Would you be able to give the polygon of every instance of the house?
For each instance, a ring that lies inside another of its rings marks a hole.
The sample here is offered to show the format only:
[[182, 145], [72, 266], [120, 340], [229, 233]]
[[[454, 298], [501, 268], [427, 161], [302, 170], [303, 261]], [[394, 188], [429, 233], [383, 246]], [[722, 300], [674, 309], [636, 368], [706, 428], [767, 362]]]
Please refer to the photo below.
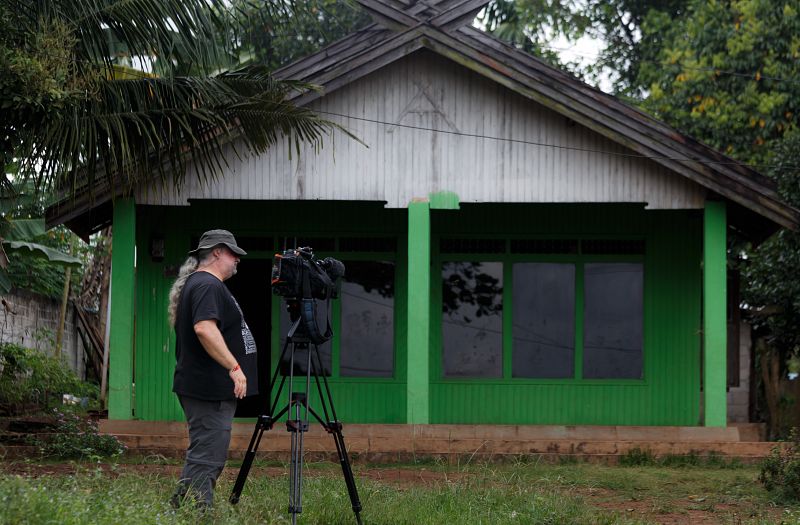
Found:
[[[130, 197], [116, 196], [110, 187], [103, 196], [65, 202], [48, 210], [49, 224], [65, 223], [82, 235], [114, 223], [109, 412], [110, 419], [181, 420], [183, 416], [172, 390], [174, 336], [166, 317], [167, 294], [176, 270], [203, 230], [229, 228], [249, 253], [230, 284], [257, 341], [262, 385], [277, 362], [288, 324], [280, 300], [269, 291], [272, 255], [288, 247], [311, 245], [318, 257], [334, 256], [348, 267], [340, 298], [329, 304], [335, 338], [321, 347], [339, 416], [348, 423], [622, 425], [726, 426], [726, 237], [733, 230], [758, 240], [781, 228], [798, 228], [798, 212], [781, 201], [771, 180], [612, 97], [468, 25], [484, 1], [358, 0], [377, 22], [279, 71], [278, 76], [319, 84], [321, 91], [296, 93], [293, 100], [348, 128], [361, 142], [337, 133], [320, 151], [275, 147], [263, 155], [239, 158], [230, 152], [225, 177], [202, 184], [190, 173], [183, 188], [141, 187]], [[257, 416], [264, 397], [241, 403], [238, 416]]]

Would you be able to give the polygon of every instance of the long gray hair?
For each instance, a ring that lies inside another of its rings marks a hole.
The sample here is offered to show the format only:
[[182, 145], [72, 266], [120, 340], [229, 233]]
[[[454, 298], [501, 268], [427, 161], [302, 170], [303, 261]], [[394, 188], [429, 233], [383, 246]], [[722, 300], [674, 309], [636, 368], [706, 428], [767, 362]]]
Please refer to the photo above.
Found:
[[189, 256], [179, 269], [178, 276], [172, 286], [169, 293], [168, 316], [170, 326], [175, 326], [178, 310], [178, 306], [183, 289], [187, 280], [190, 275], [207, 262], [213, 252], [213, 248], [200, 250], [196, 253]]

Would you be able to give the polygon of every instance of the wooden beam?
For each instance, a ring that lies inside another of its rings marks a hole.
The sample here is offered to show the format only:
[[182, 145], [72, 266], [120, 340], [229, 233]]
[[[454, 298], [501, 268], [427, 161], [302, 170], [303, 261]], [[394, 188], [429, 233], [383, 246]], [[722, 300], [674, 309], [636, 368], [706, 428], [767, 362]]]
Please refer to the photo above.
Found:
[[457, 3], [444, 9], [444, 12], [434, 18], [430, 21], [432, 25], [446, 31], [457, 29], [462, 26], [472, 21], [480, 10], [487, 4], [487, 0], [462, 0]]

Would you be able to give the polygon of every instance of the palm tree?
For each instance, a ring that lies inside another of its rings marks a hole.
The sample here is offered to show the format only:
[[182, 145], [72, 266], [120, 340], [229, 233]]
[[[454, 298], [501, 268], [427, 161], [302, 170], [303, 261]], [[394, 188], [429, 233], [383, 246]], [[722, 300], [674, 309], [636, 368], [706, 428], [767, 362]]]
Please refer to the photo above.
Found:
[[[228, 142], [239, 151], [262, 152], [284, 137], [296, 147], [304, 140], [319, 146], [323, 137], [335, 126], [306, 109], [295, 107], [285, 100], [290, 92], [310, 88], [304, 84], [274, 80], [264, 68], [253, 67], [214, 74], [228, 55], [218, 36], [236, 27], [235, 15], [225, 0], [0, 0], [0, 128], [4, 173], [15, 172], [14, 178], [5, 176], [6, 190], [12, 182], [33, 181], [37, 191], [66, 191], [68, 195], [90, 190], [100, 184], [126, 189], [157, 176], [161, 183], [181, 184], [188, 158], [201, 168], [199, 177], [214, 178], [223, 166], [222, 146]], [[114, 42], [131, 58], [155, 63], [158, 76], [122, 67], [109, 42]], [[262, 6], [277, 17], [285, 15], [288, 3], [265, 1]], [[193, 71], [193, 76], [180, 76], [178, 72]]]

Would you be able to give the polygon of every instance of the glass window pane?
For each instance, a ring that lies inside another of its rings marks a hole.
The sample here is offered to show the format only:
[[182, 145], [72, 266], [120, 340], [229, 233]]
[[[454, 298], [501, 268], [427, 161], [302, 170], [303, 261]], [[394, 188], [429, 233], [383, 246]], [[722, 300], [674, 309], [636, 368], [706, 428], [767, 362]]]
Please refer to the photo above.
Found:
[[636, 263], [593, 263], [585, 265], [584, 294], [585, 299], [584, 312], [584, 362], [583, 375], [587, 378], [623, 378], [638, 379], [642, 378], [643, 328], [643, 265]]
[[444, 377], [502, 377], [502, 312], [503, 268], [501, 262], [448, 262], [443, 264], [442, 275], [442, 306], [443, 310], [442, 325], [443, 369]]
[[[286, 306], [286, 300], [280, 300], [280, 344], [279, 353], [283, 350], [287, 335], [291, 327], [290, 318]], [[322, 334], [325, 332], [329, 314], [328, 307], [330, 303], [327, 301], [318, 301], [316, 303], [316, 321]], [[325, 371], [325, 375], [330, 375], [331, 371], [331, 342], [330, 340], [318, 346], [321, 361]], [[307, 365], [308, 354], [304, 350], [295, 352], [294, 360], [295, 360], [294, 366], [295, 374], [305, 374]], [[285, 375], [289, 373], [290, 353], [292, 349], [290, 345], [281, 364], [281, 372]], [[312, 353], [312, 359], [316, 358]]]
[[394, 370], [394, 293], [395, 263], [386, 261], [345, 261], [346, 271], [341, 287], [340, 369], [340, 376], [363, 377], [392, 377]]
[[575, 304], [575, 264], [537, 263], [519, 263], [513, 265], [513, 325], [512, 376], [526, 378], [574, 378]]

